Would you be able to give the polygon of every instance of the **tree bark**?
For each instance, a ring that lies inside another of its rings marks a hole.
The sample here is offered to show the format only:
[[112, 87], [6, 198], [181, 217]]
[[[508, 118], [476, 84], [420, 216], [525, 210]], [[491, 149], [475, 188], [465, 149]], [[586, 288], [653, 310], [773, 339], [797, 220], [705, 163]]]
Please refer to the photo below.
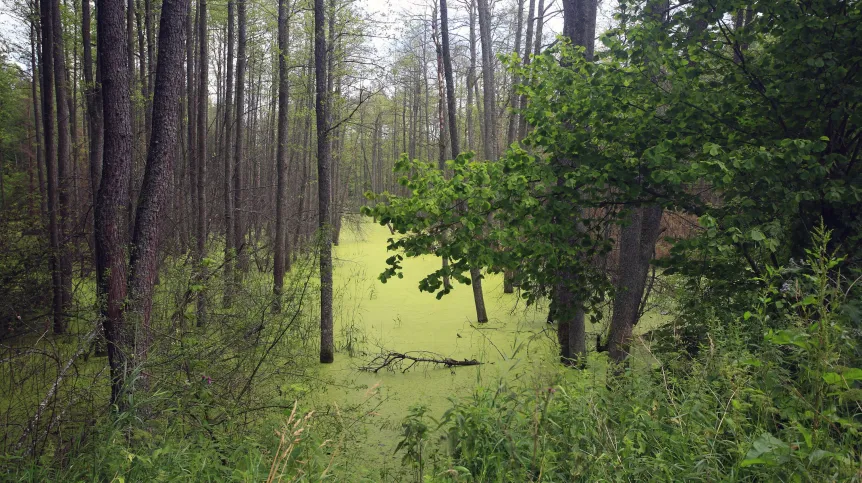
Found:
[[127, 313], [136, 318], [132, 321], [137, 329], [135, 358], [138, 364], [145, 363], [151, 342], [150, 325], [154, 288], [158, 272], [158, 256], [165, 208], [172, 194], [172, 175], [174, 160], [177, 153], [178, 135], [177, 127], [180, 113], [180, 98], [183, 81], [182, 68], [186, 35], [185, 24], [189, 9], [190, 0], [163, 0], [159, 31], [158, 62], [155, 78], [152, 112], [153, 127], [137, 211], [130, 257], [130, 277], [129, 282], [130, 304]]
[[[63, 33], [58, 0], [42, 0], [52, 3], [51, 10], [54, 37], [53, 41], [54, 57], [53, 61], [57, 115], [57, 186], [59, 198], [59, 213], [57, 229], [59, 240], [59, 250], [58, 259], [60, 270], [62, 302], [62, 310], [65, 315], [71, 306], [72, 264], [71, 256], [70, 223], [70, 186], [71, 179], [70, 172], [71, 152], [72, 148], [68, 85]], [[62, 327], [54, 326], [55, 333], [64, 333], [67, 329], [65, 322]]]
[[[560, 280], [554, 289], [553, 302], [558, 322], [558, 338], [561, 348], [562, 363], [580, 366], [586, 362], [586, 346], [584, 301], [575, 295], [574, 286], [574, 267], [562, 267], [558, 268]], [[592, 60], [592, 53], [597, 7], [597, 0], [564, 0], [564, 33], [575, 46], [583, 46], [586, 50], [585, 55], [588, 60]], [[574, 167], [576, 160], [566, 159], [557, 159], [555, 168], [558, 173], [557, 183], [561, 186], [564, 182], [564, 172]], [[577, 213], [573, 222], [564, 218], [557, 221], [563, 223], [578, 223], [577, 230], [583, 230]], [[536, 46], [538, 52], [541, 41], [541, 22], [537, 33]], [[580, 208], [575, 206], [571, 209], [580, 212]], [[540, 0], [540, 12], [543, 6]]]
[[[509, 103], [510, 109], [510, 113], [507, 132], [506, 149], [514, 142], [517, 130], [519, 116], [517, 110], [518, 95], [517, 97], [516, 87], [520, 81], [519, 75], [514, 71], [511, 81]], [[523, 24], [524, 0], [518, 0], [518, 5], [516, 27], [514, 49], [515, 54], [520, 52], [521, 40], [521, 32]]]
[[[535, 7], [535, 0], [530, 0], [529, 5], [528, 19], [526, 37], [524, 45], [524, 51], [523, 62], [525, 66], [529, 65], [531, 61], [533, 45], [533, 30], [535, 19], [535, 15], [534, 11]], [[519, 117], [517, 139], [522, 141], [526, 135], [526, 119], [523, 115]], [[527, 100], [526, 95], [520, 95], [519, 107], [522, 111], [526, 108]]]
[[54, 108], [53, 104], [54, 78], [53, 16], [52, 12], [54, 5], [52, 0], [41, 0], [40, 5], [40, 22], [42, 37], [42, 52], [40, 69], [41, 75], [41, 92], [44, 150], [46, 167], [46, 181], [48, 224], [48, 233], [51, 252], [49, 258], [49, 269], [51, 273], [53, 293], [52, 303], [53, 329], [55, 333], [65, 333], [66, 325], [64, 307], [63, 284], [59, 258], [60, 248], [60, 238], [58, 222], [58, 195], [56, 165], [56, 153], [54, 139]]
[[194, 229], [192, 225], [194, 218], [195, 206], [196, 202], [195, 163], [196, 128], [197, 124], [196, 117], [196, 91], [195, 84], [196, 80], [195, 69], [195, 32], [192, 11], [192, 7], [190, 3], [186, 23], [187, 40], [186, 45], [186, 100], [187, 114], [186, 169], [184, 178], [188, 179], [188, 198], [183, 197], [184, 207], [184, 228], [186, 245], [182, 248], [189, 249], [191, 244], [189, 238]]
[[[517, 111], [518, 95], [517, 97], [516, 87], [520, 81], [518, 74], [516, 72], [512, 74], [509, 103], [510, 107], [510, 112], [505, 150], [515, 142], [515, 137], [517, 132], [519, 116]], [[515, 54], [520, 51], [521, 39], [521, 32], [523, 24], [523, 20], [524, 0], [518, 0], [518, 5], [516, 27], [514, 49]], [[507, 269], [504, 273], [504, 293], [510, 294], [514, 292], [514, 272]]]
[[585, 56], [588, 61], [592, 61], [594, 53], [597, 7], [597, 0], [563, 0], [564, 20], [563, 35], [569, 38], [573, 45], [584, 47], [585, 51]]
[[618, 363], [624, 361], [628, 355], [633, 328], [637, 323], [651, 260], [653, 256], [656, 242], [660, 233], [662, 210], [661, 205], [649, 205], [635, 208], [630, 217], [630, 224], [622, 228], [620, 235], [620, 243], [616, 292], [613, 304], [613, 314], [610, 326], [608, 348], [611, 359]]
[[497, 137], [496, 96], [494, 66], [494, 55], [492, 50], [490, 9], [487, 0], [478, 0], [478, 12], [480, 36], [480, 41], [482, 48], [483, 107], [484, 111], [483, 147], [485, 159], [495, 161], [497, 157], [498, 142]]
[[226, 68], [224, 117], [223, 126], [223, 145], [222, 150], [224, 173], [223, 185], [224, 197], [225, 239], [224, 262], [224, 289], [222, 305], [226, 308], [232, 306], [233, 286], [234, 276], [233, 272], [235, 252], [233, 231], [234, 227], [233, 218], [233, 193], [232, 189], [233, 177], [233, 153], [231, 149], [232, 123], [233, 70], [234, 58], [234, 20], [235, 0], [228, 0], [227, 9], [227, 55]]
[[234, 200], [234, 215], [233, 219], [234, 248], [237, 254], [237, 260], [234, 284], [238, 285], [247, 266], [247, 251], [245, 239], [246, 232], [244, 216], [242, 212], [244, 203], [243, 178], [245, 168], [243, 161], [244, 152], [245, 108], [245, 81], [247, 61], [247, 20], [246, 16], [247, 8], [247, 0], [237, 0], [238, 14], [238, 45], [236, 75], [236, 120], [234, 128], [236, 132], [234, 164], [234, 184], [233, 188]]
[[332, 363], [334, 359], [332, 296], [333, 285], [331, 245], [330, 212], [331, 197], [329, 125], [329, 104], [327, 86], [327, 41], [324, 30], [326, 20], [323, 0], [314, 0], [315, 66], [317, 146], [318, 164], [318, 200], [319, 258], [321, 285], [320, 318], [320, 363]]
[[[451, 70], [451, 60], [443, 52], [443, 48], [438, 38], [436, 11], [435, 7], [435, 16], [432, 21], [433, 31], [433, 37], [436, 49], [437, 57], [438, 112], [438, 124], [439, 128], [438, 143], [438, 168], [445, 177], [446, 145], [446, 124], [444, 114], [444, 105], [447, 101], [444, 95], [444, 65], [447, 59]], [[449, 134], [450, 142], [457, 143], [457, 127], [454, 122], [454, 106], [448, 104], [449, 124], [452, 128]], [[441, 28], [449, 27], [446, 19], [446, 0], [440, 0]], [[450, 277], [444, 274], [443, 281], [443, 286], [445, 290], [451, 289]], [[448, 257], [442, 256], [442, 268], [445, 272], [448, 268]], [[446, 48], [448, 55], [448, 35], [446, 35]], [[453, 143], [452, 157], [456, 157]], [[450, 84], [446, 84], [447, 95]], [[450, 76], [452, 72], [446, 71]]]
[[100, 81], [101, 74], [98, 69], [94, 79], [93, 70], [93, 64], [91, 32], [91, 14], [89, 1], [82, 1], [82, 8], [83, 69], [85, 84], [85, 96], [87, 108], [88, 135], [89, 141], [89, 173], [93, 204], [95, 204], [101, 177], [102, 165], [103, 131], [102, 116], [102, 105]]
[[468, 6], [469, 32], [469, 46], [470, 54], [469, 65], [466, 76], [466, 88], [467, 92], [466, 99], [466, 128], [467, 150], [475, 150], [475, 134], [473, 118], [473, 96], [475, 89], [476, 81], [476, 44], [475, 21], [475, 0], [469, 0]]
[[[207, 228], [207, 213], [205, 184], [206, 180], [206, 167], [208, 159], [207, 144], [208, 110], [209, 99], [208, 66], [207, 0], [199, 0], [199, 64], [199, 80], [197, 96], [197, 188], [196, 246], [199, 280], [200, 286], [205, 287], [208, 271], [204, 261], [206, 254]], [[206, 291], [202, 288], [198, 291], [196, 299], [198, 328], [204, 326], [207, 321], [207, 308]]]
[[132, 148], [130, 81], [123, 0], [99, 0], [97, 4], [97, 57], [102, 74], [102, 85], [104, 129], [103, 170], [95, 210], [95, 226], [97, 253], [97, 279], [100, 293], [104, 296], [105, 302], [100, 308], [103, 316], [111, 375], [111, 402], [123, 406], [120, 398], [126, 376], [135, 362], [131, 357], [132, 340], [124, 326], [123, 312], [127, 293], [127, 279], [126, 250], [128, 242], [128, 233], [126, 215]]
[[30, 59], [32, 77], [31, 82], [32, 107], [34, 119], [34, 127], [36, 147], [37, 168], [40, 200], [40, 211], [43, 220], [47, 219], [47, 197], [43, 168], [45, 161], [43, 127], [40, 112], [40, 102], [37, 84], [41, 82], [42, 70], [44, 66], [42, 62], [42, 55], [38, 41], [40, 25], [36, 23], [36, 19], [39, 14], [36, 10], [40, 7], [33, 0], [30, 24], [30, 42], [31, 46]]
[[285, 227], [286, 217], [288, 134], [289, 84], [287, 64], [287, 55], [289, 43], [289, 21], [286, 0], [279, 0], [278, 13], [278, 47], [279, 69], [278, 96], [278, 113], [276, 167], [277, 177], [275, 238], [274, 261], [274, 310], [280, 313], [285, 270], [286, 252], [286, 239]]
[[538, 55], [542, 51], [543, 35], [543, 31], [545, 8], [545, 0], [539, 0], [536, 22], [536, 35], [534, 47], [534, 55]]

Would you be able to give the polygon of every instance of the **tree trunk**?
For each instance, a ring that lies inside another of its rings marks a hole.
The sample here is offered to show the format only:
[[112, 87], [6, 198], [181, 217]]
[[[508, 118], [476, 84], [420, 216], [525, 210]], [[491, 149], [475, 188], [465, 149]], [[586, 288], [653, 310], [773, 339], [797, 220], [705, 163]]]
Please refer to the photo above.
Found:
[[[510, 109], [510, 113], [507, 133], [506, 148], [512, 144], [515, 140], [519, 116], [516, 110], [517, 106], [518, 98], [516, 91], [516, 87], [520, 81], [517, 72], [513, 72], [511, 82], [509, 103]], [[518, 5], [516, 27], [515, 35], [514, 52], [516, 53], [520, 52], [521, 40], [521, 32], [523, 24], [524, 0], [518, 0]]]
[[330, 216], [331, 192], [330, 179], [329, 106], [326, 71], [327, 55], [327, 41], [324, 30], [326, 20], [323, 0], [314, 0], [315, 64], [317, 148], [318, 163], [318, 213], [321, 291], [320, 314], [320, 363], [332, 363], [334, 358], [332, 290], [333, 291]]
[[[525, 66], [529, 65], [531, 63], [531, 59], [533, 46], [533, 28], [535, 19], [535, 15], [534, 11], [535, 7], [535, 0], [530, 0], [529, 7], [528, 19], [526, 37], [524, 45], [524, 51], [523, 62]], [[517, 139], [522, 141], [526, 134], [526, 119], [523, 115], [519, 117]], [[519, 107], [522, 111], [526, 108], [527, 100], [526, 95], [520, 95]]]
[[[438, 113], [439, 136], [438, 149], [438, 168], [445, 177], [446, 145], [446, 124], [444, 114], [444, 100], [444, 65], [447, 60], [451, 71], [451, 61], [448, 56], [448, 34], [445, 38], [447, 55], [444, 56], [442, 44], [438, 39], [436, 9], [435, 7], [435, 16], [431, 23], [434, 31], [433, 35], [437, 56]], [[457, 142], [457, 127], [454, 122], [454, 106], [448, 105], [449, 123], [452, 129], [449, 135], [453, 148], [452, 153], [453, 158], [458, 155], [454, 150], [454, 146]], [[448, 28], [448, 23], [446, 19], [446, 0], [440, 0], [441, 28]], [[448, 274], [444, 274], [443, 281], [444, 290], [450, 290], [452, 286]], [[448, 257], [442, 256], [442, 268], [445, 272], [448, 268]], [[448, 83], [446, 89], [448, 94]], [[451, 77], [451, 72], [447, 72]]]
[[286, 0], [279, 0], [278, 21], [278, 45], [279, 71], [278, 94], [278, 117], [276, 163], [277, 180], [274, 261], [274, 310], [280, 313], [284, 278], [286, 254], [285, 227], [286, 216], [288, 135], [289, 84], [287, 64], [287, 55], [289, 43], [289, 21]]
[[628, 356], [633, 327], [637, 325], [651, 260], [654, 254], [656, 242], [660, 233], [663, 208], [657, 204], [635, 208], [630, 218], [630, 224], [622, 229], [620, 236], [620, 249], [618, 259], [618, 279], [613, 306], [613, 314], [610, 326], [608, 345], [609, 355], [616, 362], [622, 362]]
[[[517, 107], [518, 97], [516, 91], [516, 87], [520, 81], [517, 73], [512, 73], [512, 84], [510, 87], [510, 96], [509, 100], [510, 112], [505, 150], [514, 143], [517, 129], [519, 116], [517, 112]], [[515, 54], [520, 51], [521, 39], [521, 34], [523, 19], [524, 0], [518, 0], [518, 5], [516, 27], [514, 49]], [[510, 294], [514, 292], [514, 272], [507, 269], [504, 273], [504, 293]]]
[[[496, 109], [493, 66], [493, 57], [490, 38], [490, 12], [487, 0], [478, 0], [478, 12], [483, 61], [482, 69], [484, 90], [483, 95], [484, 106], [483, 153], [486, 159], [496, 160]], [[477, 314], [477, 321], [481, 323], [488, 321], [484, 300], [481, 271], [477, 266], [470, 269], [472, 287]], [[453, 141], [453, 150], [458, 148]]]
[[[148, 70], [147, 74], [148, 90], [147, 99], [151, 100], [149, 103], [150, 111], [152, 111], [154, 84], [155, 81], [154, 76], [156, 68], [154, 55], [155, 43], [153, 29], [153, 21], [152, 0], [145, 0], [145, 25], [147, 45], [147, 62]], [[153, 128], [150, 124], [149, 128], [151, 132]], [[152, 119], [152, 113], [149, 118]]]
[[[53, 61], [57, 115], [57, 184], [59, 199], [58, 235], [59, 239], [59, 253], [58, 258], [60, 270], [62, 302], [62, 312], [67, 315], [71, 304], [72, 268], [70, 229], [70, 186], [71, 178], [70, 173], [71, 151], [72, 150], [68, 84], [63, 34], [58, 0], [42, 0], [52, 3], [51, 12], [53, 22], [53, 41], [54, 57]], [[67, 329], [65, 322], [62, 327], [54, 326], [55, 333], [64, 333]]]
[[247, 249], [245, 240], [246, 230], [242, 211], [244, 202], [243, 177], [245, 168], [243, 161], [244, 150], [245, 110], [245, 80], [247, 61], [247, 20], [246, 16], [247, 8], [247, 0], [237, 0], [238, 14], [238, 45], [236, 75], [236, 119], [235, 126], [236, 132], [234, 164], [234, 184], [233, 188], [234, 200], [234, 215], [233, 220], [234, 248], [237, 253], [237, 263], [234, 282], [237, 286], [241, 281], [243, 273], [247, 268]]
[[126, 376], [134, 362], [130, 359], [133, 342], [124, 325], [123, 313], [127, 292], [127, 280], [126, 249], [128, 242], [126, 211], [132, 150], [130, 79], [123, 4], [122, 0], [100, 0], [97, 4], [97, 57], [102, 74], [103, 115], [104, 125], [103, 171], [95, 208], [96, 260], [99, 292], [106, 302], [100, 308], [103, 316], [105, 333], [108, 344], [108, 355], [111, 374], [111, 402], [124, 406], [120, 398]]
[[49, 269], [51, 273], [53, 293], [52, 305], [53, 327], [55, 333], [65, 333], [66, 325], [64, 307], [63, 284], [59, 257], [60, 249], [60, 238], [58, 222], [58, 197], [56, 163], [56, 155], [54, 139], [54, 108], [52, 99], [54, 87], [54, 53], [53, 16], [52, 12], [54, 5], [52, 0], [41, 0], [40, 5], [40, 21], [42, 37], [42, 54], [40, 70], [41, 74], [41, 92], [44, 150], [46, 166], [46, 174], [48, 226], [48, 233], [51, 252], [49, 259]]
[[483, 146], [485, 159], [493, 161], [497, 160], [497, 150], [498, 146], [497, 137], [496, 98], [494, 67], [494, 57], [491, 42], [490, 10], [488, 4], [488, 0], [478, 0], [478, 12], [480, 36], [480, 41], [482, 48], [483, 105], [484, 109]]
[[224, 280], [223, 307], [227, 308], [232, 305], [233, 287], [234, 276], [233, 272], [235, 252], [234, 242], [233, 205], [233, 194], [232, 190], [233, 176], [233, 153], [231, 149], [232, 123], [233, 70], [234, 58], [234, 14], [235, 4], [234, 0], [228, 0], [227, 9], [227, 51], [223, 132], [223, 142], [222, 151], [224, 171], [223, 175], [225, 238], [224, 263]]
[[[474, 87], [476, 83], [476, 44], [475, 21], [475, 0], [470, 0], [468, 5], [469, 31], [469, 48], [470, 52], [469, 65], [466, 76], [466, 88], [467, 92], [466, 99], [466, 128], [467, 150], [475, 150], [475, 133], [473, 119], [473, 101]], [[444, 31], [449, 29], [444, 28]]]
[[103, 131], [102, 117], [101, 80], [101, 73], [97, 70], [95, 80], [93, 74], [93, 62], [91, 41], [91, 14], [89, 1], [83, 1], [82, 6], [83, 68], [85, 84], [85, 95], [87, 110], [89, 149], [89, 172], [92, 201], [95, 206], [101, 176], [102, 166]]
[[[560, 281], [554, 289], [554, 304], [558, 323], [558, 338], [561, 348], [561, 358], [564, 363], [580, 366], [584, 364], [586, 359], [585, 322], [584, 301], [575, 295], [573, 271], [575, 267], [559, 267]], [[575, 46], [583, 46], [586, 50], [585, 55], [588, 60], [592, 59], [597, 6], [597, 0], [564, 0], [564, 35], [568, 36]], [[559, 172], [557, 182], [559, 186], [564, 183], [564, 172], [574, 167], [576, 160], [561, 159], [556, 161], [555, 169]], [[537, 53], [541, 44], [541, 19], [536, 38]], [[578, 224], [578, 230], [583, 229], [577, 218], [581, 215], [576, 213], [574, 222]], [[573, 221], [564, 219], [558, 222], [566, 223]], [[572, 207], [572, 210], [580, 211], [580, 207]], [[544, 3], [540, 0], [540, 12]]]
[[[206, 192], [205, 188], [207, 157], [208, 98], [209, 92], [208, 73], [209, 69], [208, 56], [207, 0], [199, 0], [199, 71], [199, 80], [197, 96], [197, 187], [196, 191], [197, 199], [197, 221], [196, 225], [197, 259], [200, 285], [205, 288], [208, 271], [204, 263], [206, 255], [207, 227], [207, 219]], [[197, 294], [197, 327], [203, 327], [207, 321], [207, 309], [206, 292], [202, 287]]]
[[542, 50], [543, 38], [543, 30], [545, 10], [545, 0], [539, 0], [536, 22], [536, 35], [534, 47], [533, 51], [534, 55], [538, 55]]
[[194, 230], [191, 225], [195, 218], [192, 214], [195, 210], [196, 197], [195, 193], [196, 187], [194, 170], [195, 162], [196, 128], [196, 107], [195, 84], [196, 80], [195, 73], [195, 34], [191, 3], [190, 2], [186, 23], [187, 40], [186, 45], [186, 82], [187, 132], [186, 168], [184, 178], [188, 180], [188, 198], [183, 197], [184, 207], [183, 212], [185, 237], [186, 245], [182, 248], [187, 249], [191, 248], [190, 235]]
[[[130, 174], [128, 180], [129, 183], [127, 201], [127, 224], [128, 232], [127, 239], [131, 237], [134, 214], [133, 210], [136, 174], [135, 171], [136, 166], [135, 139], [137, 135], [136, 128], [137, 120], [134, 101], [131, 106], [131, 112], [133, 139], [132, 158], [130, 166]], [[126, 12], [126, 36], [125, 41], [127, 44], [127, 68], [129, 72], [129, 77], [130, 89], [134, 87], [135, 78], [134, 51], [134, 15], [135, 11], [134, 0], [127, 0], [125, 14]]]
[[[39, 27], [36, 20], [38, 13], [34, 11], [38, 8], [35, 1], [31, 8], [34, 10], [31, 14], [30, 27], [30, 42], [31, 46], [30, 59], [32, 77], [31, 78], [31, 90], [36, 148], [37, 167], [40, 201], [40, 210], [43, 220], [47, 217], [47, 208], [46, 204], [47, 200], [46, 189], [43, 170], [43, 166], [45, 161], [43, 136], [40, 112], [39, 99], [37, 83], [41, 81], [42, 69], [43, 67], [41, 50], [38, 50], [38, 42], [37, 40]], [[37, 54], [39, 59], [37, 65]]]
[[158, 56], [159, 60], [155, 77], [152, 112], [153, 127], [137, 211], [130, 257], [130, 276], [129, 283], [130, 303], [128, 313], [134, 317], [132, 321], [137, 330], [135, 359], [138, 364], [145, 363], [151, 339], [150, 326], [154, 287], [158, 272], [158, 257], [165, 206], [171, 197], [173, 163], [177, 152], [178, 136], [177, 128], [180, 111], [180, 98], [183, 81], [182, 68], [186, 35], [185, 24], [189, 9], [190, 0], [163, 0], [159, 32]]

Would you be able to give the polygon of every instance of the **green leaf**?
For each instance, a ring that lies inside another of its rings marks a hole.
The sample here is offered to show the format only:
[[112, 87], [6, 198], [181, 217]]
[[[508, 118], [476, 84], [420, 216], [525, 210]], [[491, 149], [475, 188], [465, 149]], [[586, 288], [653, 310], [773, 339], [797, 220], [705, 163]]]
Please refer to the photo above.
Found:
[[849, 381], [853, 381], [862, 380], [862, 369], [858, 368], [852, 368], [845, 370], [842, 374], [845, 380]]
[[823, 379], [826, 383], [831, 384], [837, 384], [842, 382], [842, 378], [838, 373], [832, 372], [828, 372], [823, 374]]

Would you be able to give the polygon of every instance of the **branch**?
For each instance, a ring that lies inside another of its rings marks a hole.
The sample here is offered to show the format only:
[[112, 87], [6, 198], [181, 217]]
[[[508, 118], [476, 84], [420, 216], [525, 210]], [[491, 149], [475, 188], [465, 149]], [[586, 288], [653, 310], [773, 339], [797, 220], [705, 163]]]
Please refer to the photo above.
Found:
[[[98, 335], [101, 322], [97, 321], [94, 328], [81, 340], [76, 351], [70, 358], [59, 372], [54, 382], [37, 408], [35, 415], [31, 418], [17, 443], [16, 450], [20, 450], [31, 431], [37, 430], [39, 423], [44, 412], [56, 394], [69, 369], [73, 366], [76, 359], [89, 350], [91, 341]], [[51, 426], [57, 421], [55, 420], [43, 431], [47, 434], [50, 430]]]
[[365, 366], [358, 368], [363, 371], [376, 373], [380, 370], [385, 368], [391, 371], [399, 370], [403, 373], [405, 373], [418, 363], [424, 363], [442, 365], [448, 368], [459, 366], [474, 366], [482, 364], [482, 363], [474, 359], [457, 360], [434, 353], [426, 351], [412, 351], [414, 352], [401, 353], [395, 352], [381, 353], [373, 359]]

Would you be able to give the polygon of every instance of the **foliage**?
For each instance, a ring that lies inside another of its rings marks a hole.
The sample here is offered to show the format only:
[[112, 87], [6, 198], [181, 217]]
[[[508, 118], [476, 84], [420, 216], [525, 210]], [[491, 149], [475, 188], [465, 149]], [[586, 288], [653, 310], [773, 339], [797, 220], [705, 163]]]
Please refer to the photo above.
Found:
[[408, 416], [402, 421], [402, 440], [396, 445], [395, 452], [397, 453], [403, 450], [402, 464], [411, 466], [414, 470], [414, 475], [417, 482], [423, 481], [425, 472], [425, 464], [428, 457], [426, 449], [428, 445], [428, 438], [431, 428], [429, 424], [426, 420], [429, 416], [427, 414], [428, 410], [427, 406], [419, 405], [421, 406], [410, 407]]
[[[410, 195], [368, 194], [376, 204], [364, 211], [381, 223], [389, 223], [402, 236], [389, 242], [394, 254], [382, 279], [399, 274], [401, 257], [432, 254], [452, 259], [449, 269], [430, 273], [419, 287], [442, 296], [441, 281], [444, 274], [466, 283], [465, 269], [476, 264], [492, 271], [514, 270], [528, 300], [547, 294], [547, 288], [563, 282], [594, 306], [607, 294], [607, 277], [583, 262], [609, 250], [608, 229], [623, 222], [632, 207], [650, 203], [698, 217], [701, 228], [696, 236], [675, 243], [664, 272], [709, 279], [712, 288], [731, 295], [760, 284], [755, 279], [803, 254], [813, 228], [822, 216], [848, 266], [858, 265], [862, 204], [862, 164], [858, 163], [862, 118], [855, 107], [862, 95], [858, 74], [860, 30], [855, 27], [862, 15], [859, 3], [767, 1], [753, 3], [729, 0], [678, 7], [668, 16], [655, 14], [649, 2], [623, 5], [618, 15], [621, 26], [601, 36], [605, 48], [592, 63], [564, 40], [524, 68], [511, 61], [525, 83], [519, 89], [530, 101], [522, 115], [534, 127], [521, 146], [513, 145], [501, 160], [475, 161], [466, 153], [449, 163], [450, 178], [428, 164], [403, 158], [396, 167]], [[556, 267], [568, 268], [563, 279]], [[727, 19], [741, 19], [732, 27]]]
[[30, 127], [28, 80], [18, 67], [6, 59], [4, 54], [0, 52], [0, 177], [0, 283], [0, 291], [3, 295], [0, 305], [0, 341], [9, 335], [26, 333], [38, 328], [37, 318], [44, 314], [50, 302], [51, 287], [47, 263], [47, 244], [41, 232], [41, 221], [37, 215], [39, 201], [34, 183], [35, 146], [29, 138], [31, 134], [25, 127]]
[[[74, 441], [65, 465], [52, 465], [49, 461], [25, 460], [7, 455], [3, 461], [4, 470], [0, 475], [6, 481], [172, 481], [192, 479], [196, 481], [264, 481], [270, 475], [292, 481], [318, 481], [328, 466], [321, 442], [313, 433], [311, 415], [297, 415], [295, 410], [285, 410], [281, 430], [269, 422], [262, 424], [259, 431], [237, 437], [238, 428], [231, 424], [192, 429], [185, 423], [166, 425], [158, 429], [127, 412], [103, 420], [86, 439]], [[184, 421], [195, 408], [178, 408], [165, 416]], [[138, 404], [147, 405], [157, 404], [167, 394], [156, 392]], [[291, 445], [286, 446], [281, 435], [290, 435]], [[274, 440], [272, 429], [279, 438]]]
[[[829, 255], [827, 232], [818, 229], [814, 248], [810, 250], [804, 267], [773, 280], [762, 293], [755, 310], [737, 316], [735, 327], [714, 340], [686, 365], [668, 364], [664, 356], [650, 375], [633, 370], [608, 381], [608, 385], [592, 384], [586, 372], [571, 382], [525, 390], [506, 386], [478, 390], [472, 398], [454, 402], [441, 421], [448, 436], [451, 460], [438, 463], [439, 468], [466, 469], [474, 481], [577, 481], [684, 480], [829, 481], [857, 479], [862, 445], [859, 396], [862, 371], [848, 306], [852, 302], [849, 281], [838, 272], [841, 261]], [[759, 349], [739, 341], [738, 332], [750, 329], [752, 320], [769, 318], [772, 329], [765, 329]], [[786, 304], [780, 302], [781, 286], [789, 281], [795, 287]]]

